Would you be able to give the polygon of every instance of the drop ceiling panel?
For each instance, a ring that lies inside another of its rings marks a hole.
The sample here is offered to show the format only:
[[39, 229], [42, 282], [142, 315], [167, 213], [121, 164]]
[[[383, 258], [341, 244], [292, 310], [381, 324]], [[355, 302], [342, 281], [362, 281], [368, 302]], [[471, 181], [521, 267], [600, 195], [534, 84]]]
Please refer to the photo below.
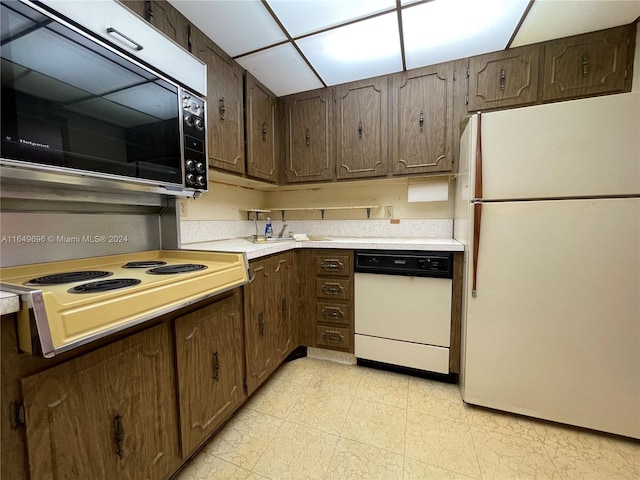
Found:
[[294, 93], [323, 87], [323, 85], [292, 45], [288, 43], [236, 59], [238, 63], [258, 79], [277, 96], [282, 96]]
[[287, 40], [285, 35], [260, 0], [245, 0], [241, 1], [225, 0], [208, 1], [186, 0], [168, 0], [175, 7], [196, 26], [228, 54], [232, 57]]
[[632, 23], [640, 16], [640, 1], [636, 0], [566, 0], [562, 1], [552, 0], [536, 0], [514, 40], [512, 46], [520, 46], [612, 27]]
[[397, 16], [395, 12], [372, 18], [301, 39], [295, 42], [327, 85], [333, 85], [394, 72], [402, 70], [402, 63]]
[[434, 1], [402, 9], [402, 16], [406, 61], [406, 65], [409, 69], [504, 49], [513, 33], [528, 4], [528, 0], [489, 0], [482, 2], [475, 0], [460, 0], [456, 1]]
[[267, 0], [269, 5], [292, 37], [296, 37], [361, 18], [366, 16], [395, 8], [395, 0], [325, 0], [321, 1], [313, 0]]

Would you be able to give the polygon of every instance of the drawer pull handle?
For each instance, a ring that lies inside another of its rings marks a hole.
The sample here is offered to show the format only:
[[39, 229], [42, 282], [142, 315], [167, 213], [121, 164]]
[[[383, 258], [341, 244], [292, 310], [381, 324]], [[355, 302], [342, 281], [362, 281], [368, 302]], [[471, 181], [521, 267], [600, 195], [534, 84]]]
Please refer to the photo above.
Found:
[[258, 317], [259, 334], [264, 337], [264, 330], [265, 324], [263, 316], [263, 313], [259, 313]]
[[421, 132], [423, 129], [425, 120], [424, 113], [421, 109], [419, 116], [419, 125]]
[[506, 72], [504, 67], [502, 67], [500, 73], [500, 89], [503, 90], [505, 89], [506, 79]]
[[321, 268], [328, 271], [334, 271], [339, 269], [343, 269], [344, 265], [343, 263], [338, 260], [328, 260], [326, 261], [321, 263]]
[[115, 425], [114, 434], [114, 438], [116, 445], [116, 453], [121, 460], [124, 455], [123, 447], [124, 435], [124, 429], [122, 423], [122, 418], [120, 414], [117, 414], [114, 419]]
[[265, 141], [266, 141], [267, 135], [267, 126], [266, 122], [263, 122], [262, 125], [262, 140]]
[[305, 133], [305, 141], [307, 146], [310, 145], [310, 132], [308, 128], [306, 128]]
[[324, 308], [322, 311], [323, 316], [326, 318], [336, 319], [337, 318], [344, 318], [344, 313], [338, 308], [333, 308], [327, 307], [329, 308]]
[[108, 27], [106, 31], [111, 35], [115, 34], [119, 36], [134, 45], [135, 50], [139, 51], [143, 50], [144, 47], [140, 44], [121, 32], [116, 29], [112, 27]]
[[358, 130], [358, 134], [360, 139], [362, 138], [363, 130], [363, 124], [361, 120], [359, 121]]
[[344, 337], [338, 332], [324, 332], [323, 337], [327, 343], [341, 343]]
[[343, 287], [341, 285], [337, 284], [331, 284], [327, 283], [322, 286], [322, 289], [323, 293], [327, 294], [338, 295], [343, 291]]
[[213, 353], [213, 365], [214, 375], [213, 377], [216, 382], [219, 382], [219, 374], [220, 368], [219, 355], [217, 351]]

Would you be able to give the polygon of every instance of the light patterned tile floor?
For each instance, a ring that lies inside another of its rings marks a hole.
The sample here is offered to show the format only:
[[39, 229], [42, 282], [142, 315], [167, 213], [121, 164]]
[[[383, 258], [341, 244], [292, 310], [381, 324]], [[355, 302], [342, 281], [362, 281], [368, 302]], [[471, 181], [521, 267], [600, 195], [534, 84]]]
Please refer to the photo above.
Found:
[[458, 386], [399, 374], [311, 358], [302, 358], [283, 365], [191, 462], [177, 475], [176, 480], [260, 479], [421, 480], [425, 479], [488, 480], [551, 479], [637, 480], [640, 476], [640, 442], [470, 406], [463, 404]]

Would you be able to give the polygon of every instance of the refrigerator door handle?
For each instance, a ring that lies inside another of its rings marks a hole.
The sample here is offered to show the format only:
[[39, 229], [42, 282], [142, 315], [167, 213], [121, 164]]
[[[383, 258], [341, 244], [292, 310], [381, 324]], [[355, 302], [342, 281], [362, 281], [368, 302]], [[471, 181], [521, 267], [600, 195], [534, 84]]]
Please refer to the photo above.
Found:
[[477, 275], [478, 257], [480, 242], [481, 219], [482, 209], [482, 204], [481, 202], [483, 194], [482, 189], [482, 153], [481, 130], [481, 111], [477, 115], [477, 136], [475, 166], [475, 188], [474, 197], [480, 201], [474, 203], [473, 247], [473, 255], [472, 262], [473, 266], [472, 283], [472, 296], [474, 299], [477, 295]]

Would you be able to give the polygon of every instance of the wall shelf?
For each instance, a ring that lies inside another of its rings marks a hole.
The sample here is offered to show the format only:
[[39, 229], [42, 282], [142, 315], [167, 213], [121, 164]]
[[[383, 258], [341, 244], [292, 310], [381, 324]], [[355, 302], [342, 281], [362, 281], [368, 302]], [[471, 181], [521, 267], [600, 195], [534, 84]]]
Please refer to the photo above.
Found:
[[260, 213], [269, 213], [275, 211], [280, 211], [283, 222], [285, 218], [285, 212], [290, 211], [319, 211], [321, 214], [321, 218], [324, 219], [325, 215], [325, 211], [332, 210], [354, 210], [361, 209], [366, 211], [367, 218], [370, 218], [371, 210], [379, 209], [381, 207], [377, 205], [366, 205], [362, 206], [350, 206], [316, 207], [275, 207], [268, 209], [253, 209], [247, 210], [248, 220], [251, 212], [255, 212], [257, 216]]

